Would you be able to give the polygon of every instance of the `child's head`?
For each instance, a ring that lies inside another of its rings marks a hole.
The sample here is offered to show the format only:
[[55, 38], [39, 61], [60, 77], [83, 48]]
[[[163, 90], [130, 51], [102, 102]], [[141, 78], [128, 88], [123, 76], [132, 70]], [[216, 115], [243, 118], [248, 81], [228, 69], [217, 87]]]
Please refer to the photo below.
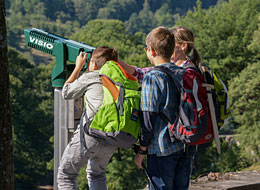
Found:
[[156, 56], [159, 56], [163, 58], [170, 59], [171, 56], [174, 50], [175, 42], [174, 36], [173, 33], [170, 32], [170, 30], [164, 27], [158, 27], [154, 29], [147, 35], [146, 40], [146, 44], [148, 48], [151, 47], [156, 52]]
[[97, 48], [93, 51], [91, 58], [91, 62], [94, 62], [96, 65], [97, 69], [99, 69], [108, 61], [113, 60], [117, 62], [118, 60], [118, 53], [116, 49], [114, 48], [110, 48], [105, 46], [101, 46]]
[[[176, 46], [179, 44], [182, 45], [180, 44], [186, 43], [187, 45], [187, 47], [184, 52], [187, 58], [191, 59], [191, 60], [194, 64], [198, 66], [198, 65], [201, 61], [201, 57], [199, 53], [195, 47], [195, 40], [193, 32], [188, 28], [183, 26], [179, 26], [174, 28], [170, 31], [174, 34]], [[193, 49], [193, 53], [192, 56], [188, 57], [188, 55]]]

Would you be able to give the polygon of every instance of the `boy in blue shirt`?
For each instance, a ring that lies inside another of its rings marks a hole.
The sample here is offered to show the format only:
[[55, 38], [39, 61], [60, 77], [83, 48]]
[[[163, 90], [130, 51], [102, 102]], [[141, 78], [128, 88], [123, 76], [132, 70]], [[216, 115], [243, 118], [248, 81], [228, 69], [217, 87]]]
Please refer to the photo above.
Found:
[[[185, 190], [189, 188], [189, 184], [191, 164], [193, 153], [189, 152], [188, 154], [184, 153], [184, 146], [181, 142], [171, 143], [168, 132], [167, 122], [162, 119], [160, 115], [165, 115], [172, 124], [174, 122], [178, 108], [178, 92], [174, 84], [166, 74], [156, 70], [152, 70], [145, 75], [142, 83], [141, 104], [141, 110], [143, 113], [143, 119], [141, 129], [140, 150], [135, 159], [135, 162], [141, 169], [144, 158], [147, 154], [148, 171], [156, 185], [161, 190]], [[174, 51], [175, 45], [174, 35], [167, 28], [159, 27], [152, 30], [146, 37], [146, 43], [147, 47], [145, 48], [147, 56], [151, 63], [155, 66], [162, 65], [173, 70], [178, 67], [169, 61]], [[149, 189], [152, 189], [151, 184]]]

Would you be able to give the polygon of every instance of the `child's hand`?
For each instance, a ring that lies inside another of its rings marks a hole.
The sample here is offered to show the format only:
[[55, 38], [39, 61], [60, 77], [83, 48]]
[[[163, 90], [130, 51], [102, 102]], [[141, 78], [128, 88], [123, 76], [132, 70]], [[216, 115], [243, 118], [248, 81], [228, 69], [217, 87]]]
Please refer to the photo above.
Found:
[[75, 69], [80, 70], [81, 70], [85, 63], [87, 58], [87, 54], [86, 52], [83, 57], [83, 53], [81, 52], [80, 52], [76, 59], [76, 63], [74, 64], [76, 64]]
[[143, 161], [145, 157], [145, 155], [141, 154], [136, 154], [135, 159], [134, 161], [137, 166], [142, 169], [143, 169], [142, 164]]

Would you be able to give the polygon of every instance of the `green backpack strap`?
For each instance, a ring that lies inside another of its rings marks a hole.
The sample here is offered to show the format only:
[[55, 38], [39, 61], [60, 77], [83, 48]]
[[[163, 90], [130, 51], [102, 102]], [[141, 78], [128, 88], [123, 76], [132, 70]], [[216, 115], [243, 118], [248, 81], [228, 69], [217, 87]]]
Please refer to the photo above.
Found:
[[[109, 90], [112, 95], [115, 102], [117, 101], [117, 107], [120, 111], [120, 115], [122, 116], [124, 111], [123, 105], [124, 97], [124, 87], [122, 83], [120, 82], [116, 82], [111, 78], [108, 76], [104, 74], [100, 74], [102, 81], [103, 86], [104, 86]], [[119, 86], [119, 93], [118, 90], [116, 87], [117, 86]], [[118, 94], [117, 97], [113, 97], [116, 96], [113, 94], [117, 94], [118, 92]]]

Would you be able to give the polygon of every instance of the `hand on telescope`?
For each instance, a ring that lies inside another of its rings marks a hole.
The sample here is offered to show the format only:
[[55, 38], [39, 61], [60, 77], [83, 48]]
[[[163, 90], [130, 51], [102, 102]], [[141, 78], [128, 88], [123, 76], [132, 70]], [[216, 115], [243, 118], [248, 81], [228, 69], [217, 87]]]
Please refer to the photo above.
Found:
[[84, 65], [86, 61], [87, 57], [87, 53], [86, 52], [83, 57], [83, 53], [81, 52], [80, 52], [76, 59], [76, 61], [75, 65], [76, 63], [75, 70], [79, 70], [80, 71]]
[[72, 73], [65, 83], [65, 84], [67, 83], [71, 83], [75, 81], [79, 76], [79, 74], [86, 61], [87, 57], [87, 53], [86, 52], [83, 57], [83, 53], [81, 51], [80, 53], [77, 57], [76, 60], [75, 67]]

